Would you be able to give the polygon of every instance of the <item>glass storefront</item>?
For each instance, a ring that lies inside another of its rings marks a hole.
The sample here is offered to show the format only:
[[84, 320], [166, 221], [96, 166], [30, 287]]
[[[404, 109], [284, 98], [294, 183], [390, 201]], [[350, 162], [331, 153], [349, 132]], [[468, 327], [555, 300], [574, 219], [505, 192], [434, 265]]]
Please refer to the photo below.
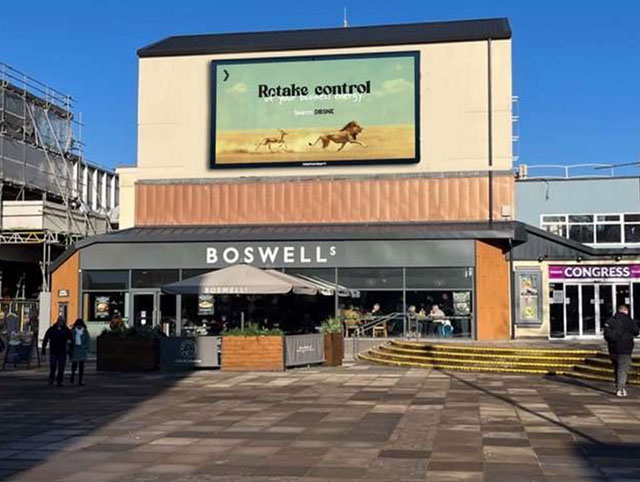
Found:
[[640, 313], [640, 283], [634, 282], [612, 280], [599, 282], [591, 281], [578, 281], [553, 282], [549, 284], [549, 304], [550, 324], [549, 337], [554, 338], [601, 337], [604, 324], [608, 318], [614, 315], [619, 305], [629, 305], [631, 317], [635, 319]]
[[218, 335], [225, 329], [240, 327], [242, 312], [246, 323], [255, 322], [264, 326], [281, 328], [287, 333], [304, 333], [315, 332], [323, 321], [330, 317], [338, 316], [351, 327], [350, 334], [356, 332], [363, 336], [401, 336], [412, 333], [416, 336], [451, 337], [471, 337], [473, 333], [473, 268], [287, 268], [285, 272], [335, 284], [353, 290], [357, 296], [344, 296], [341, 292], [330, 296], [278, 295], [231, 296], [191, 295], [170, 295], [161, 293], [161, 287], [166, 284], [206, 273], [211, 269], [155, 270], [88, 270], [83, 272], [83, 314], [88, 320], [108, 323], [115, 312], [126, 318], [129, 325], [140, 326], [159, 326], [168, 335], [178, 334], [198, 336]]

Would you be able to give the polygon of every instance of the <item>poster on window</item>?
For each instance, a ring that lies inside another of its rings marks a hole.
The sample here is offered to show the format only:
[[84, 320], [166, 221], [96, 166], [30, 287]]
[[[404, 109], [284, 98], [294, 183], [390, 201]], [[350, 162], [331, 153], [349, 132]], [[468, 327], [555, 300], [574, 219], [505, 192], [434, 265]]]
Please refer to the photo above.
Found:
[[463, 292], [453, 292], [454, 312], [454, 316], [468, 316], [471, 312], [471, 296], [470, 292], [467, 291]]
[[105, 320], [110, 318], [110, 305], [111, 301], [109, 296], [96, 296], [94, 303], [94, 311], [96, 320]]
[[198, 297], [198, 315], [203, 316], [214, 315], [214, 299], [213, 295], [209, 294], [200, 294]]
[[529, 271], [527, 272], [519, 272], [517, 277], [518, 301], [518, 320], [525, 322], [537, 322], [541, 320], [540, 305], [540, 273], [537, 271]]

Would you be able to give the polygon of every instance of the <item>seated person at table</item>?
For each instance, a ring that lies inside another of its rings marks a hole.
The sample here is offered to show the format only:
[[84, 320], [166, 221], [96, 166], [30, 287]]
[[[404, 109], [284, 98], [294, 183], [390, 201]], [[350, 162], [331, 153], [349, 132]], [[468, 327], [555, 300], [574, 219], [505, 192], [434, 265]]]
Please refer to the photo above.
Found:
[[427, 335], [433, 335], [437, 334], [439, 325], [445, 320], [445, 314], [440, 308], [437, 304], [434, 304], [431, 309], [427, 317], [430, 322], [427, 327]]

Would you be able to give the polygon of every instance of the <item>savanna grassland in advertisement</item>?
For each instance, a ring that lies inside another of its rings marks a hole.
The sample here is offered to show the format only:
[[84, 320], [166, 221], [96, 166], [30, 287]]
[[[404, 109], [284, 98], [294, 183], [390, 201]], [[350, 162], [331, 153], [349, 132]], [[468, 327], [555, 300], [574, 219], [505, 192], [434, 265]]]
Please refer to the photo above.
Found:
[[378, 54], [339, 55], [212, 61], [212, 115], [211, 168], [293, 165], [318, 166], [333, 164], [394, 163], [418, 162], [419, 158], [419, 52], [393, 52]]

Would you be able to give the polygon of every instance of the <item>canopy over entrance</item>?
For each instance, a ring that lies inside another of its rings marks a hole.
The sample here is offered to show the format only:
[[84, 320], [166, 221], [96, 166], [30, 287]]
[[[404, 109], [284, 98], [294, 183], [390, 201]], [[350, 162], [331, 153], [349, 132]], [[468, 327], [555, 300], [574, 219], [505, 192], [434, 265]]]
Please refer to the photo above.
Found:
[[162, 289], [165, 293], [174, 294], [212, 294], [216, 295], [231, 294], [285, 294], [291, 292], [296, 294], [311, 295], [317, 294], [320, 288], [317, 284], [286, 274], [273, 270], [263, 270], [249, 265], [239, 264], [166, 285]]

